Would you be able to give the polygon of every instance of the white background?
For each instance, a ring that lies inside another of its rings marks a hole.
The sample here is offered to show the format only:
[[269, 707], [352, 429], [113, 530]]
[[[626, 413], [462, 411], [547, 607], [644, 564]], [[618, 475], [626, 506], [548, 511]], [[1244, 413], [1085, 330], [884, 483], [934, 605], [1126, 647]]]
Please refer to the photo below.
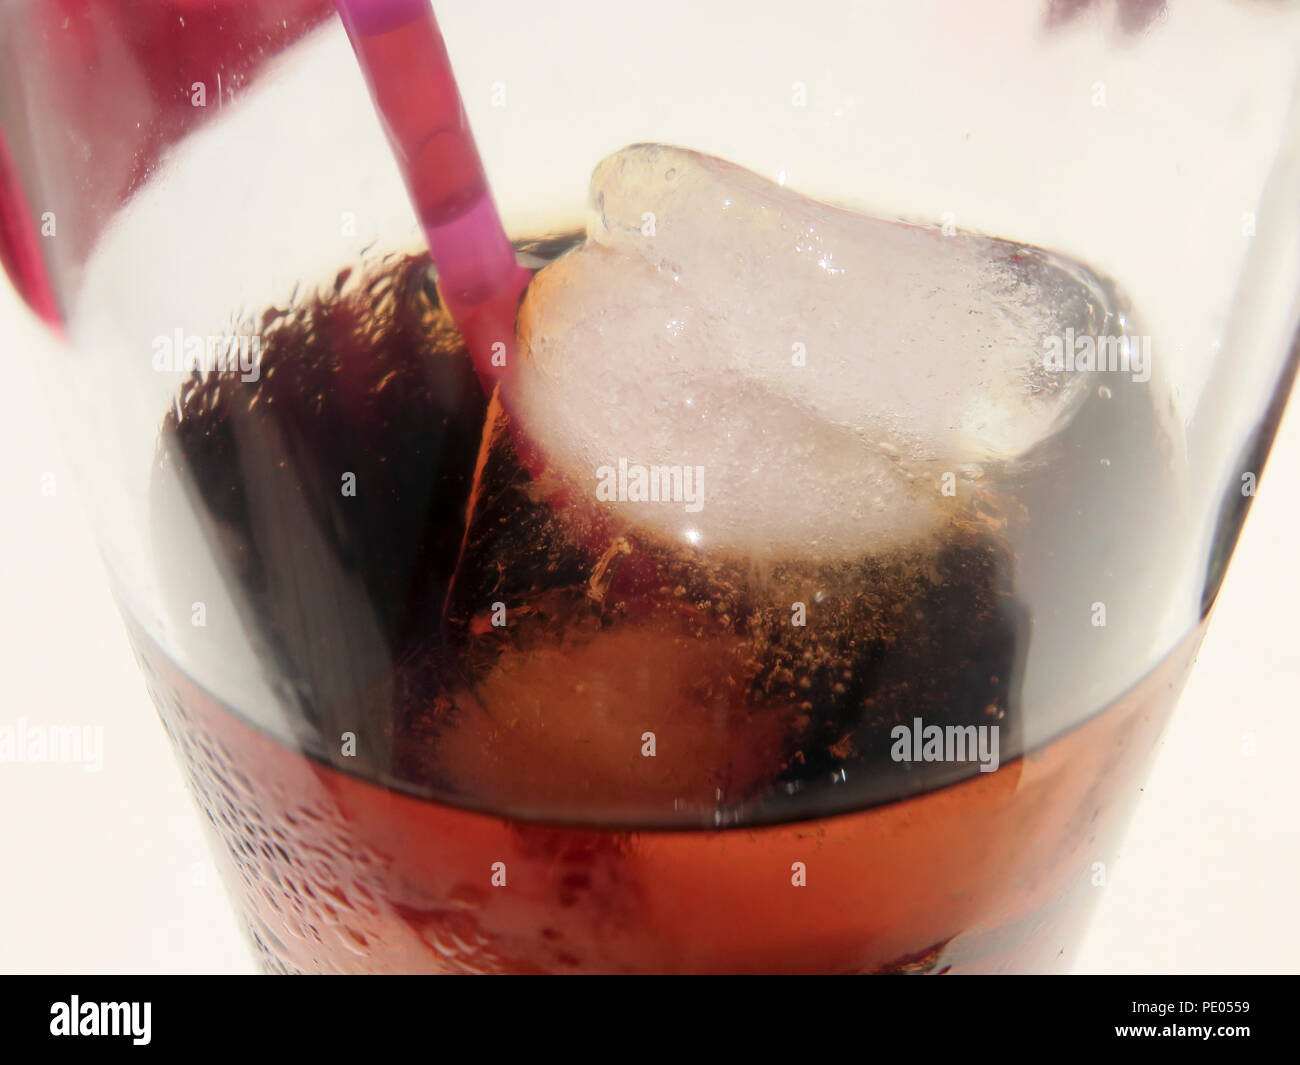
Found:
[[[255, 967], [208, 857], [203, 829], [134, 664], [67, 467], [52, 434], [33, 368], [34, 359], [56, 357], [9, 290], [0, 284], [0, 337], [5, 370], [0, 402], [0, 723], [104, 724], [104, 769], [92, 774], [73, 764], [0, 764], [0, 839], [6, 876], [0, 877], [0, 972], [253, 972]], [[1076, 967], [1082, 972], [1295, 972], [1300, 930], [1294, 906], [1300, 835], [1295, 819], [1300, 791], [1294, 608], [1300, 577], [1295, 545], [1300, 477], [1300, 417], [1293, 413], [1283, 430], [1231, 569], [1197, 667], [1166, 735], [1117, 864], [1101, 894], [1099, 911]], [[1243, 755], [1243, 733], [1254, 733], [1257, 754]], [[55, 493], [42, 494], [45, 474], [54, 474]]]

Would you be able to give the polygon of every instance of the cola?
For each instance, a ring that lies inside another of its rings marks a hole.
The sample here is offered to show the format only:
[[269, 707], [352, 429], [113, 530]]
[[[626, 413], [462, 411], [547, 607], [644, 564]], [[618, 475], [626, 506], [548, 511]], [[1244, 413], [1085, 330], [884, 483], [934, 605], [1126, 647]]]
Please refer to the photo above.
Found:
[[[144, 624], [132, 631], [158, 705], [228, 860], [230, 881], [267, 968], [288, 971], [969, 971], [1050, 967], [1073, 936], [1189, 661], [1197, 633], [1152, 654], [1150, 635], [1174, 577], [1159, 547], [1180, 522], [1181, 457], [1158, 377], [1075, 369], [1066, 383], [1032, 378], [1053, 409], [1025, 408], [1025, 425], [983, 404], [984, 433], [908, 453], [904, 431], [837, 469], [863, 442], [811, 423], [805, 413], [843, 390], [791, 377], [788, 387], [737, 375], [722, 382], [698, 416], [699, 448], [679, 425], [661, 451], [640, 430], [655, 423], [663, 376], [583, 369], [624, 403], [590, 404], [571, 372], [588, 315], [546, 301], [572, 295], [574, 272], [624, 269], [591, 243], [590, 230], [518, 242], [519, 257], [539, 270], [520, 311], [520, 363], [485, 390], [422, 255], [389, 253], [340, 271], [332, 282], [249, 321], [261, 340], [259, 374], [195, 372], [162, 420], [151, 497], [159, 580], [168, 609], [166, 651]], [[1136, 320], [1113, 285], [1060, 255], [963, 236], [936, 254], [1010, 269], [1006, 290], [1052, 303], [1055, 325], [1099, 339]], [[754, 474], [763, 491], [743, 496], [737, 477], [756, 456], [780, 468]], [[734, 447], [753, 410], [789, 413]], [[780, 321], [779, 293], [767, 307], [746, 309], [750, 322]], [[864, 507], [853, 491], [882, 493]]]

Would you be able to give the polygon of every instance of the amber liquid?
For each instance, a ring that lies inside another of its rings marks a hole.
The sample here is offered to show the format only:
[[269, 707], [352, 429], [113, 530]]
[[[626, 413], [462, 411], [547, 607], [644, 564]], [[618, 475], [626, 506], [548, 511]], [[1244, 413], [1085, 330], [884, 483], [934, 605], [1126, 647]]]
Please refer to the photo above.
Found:
[[226, 879], [265, 968], [273, 972], [408, 973], [966, 973], [1062, 971], [1101, 889], [1154, 746], [1180, 690], [1200, 638], [1200, 629], [1131, 692], [1068, 736], [986, 774], [914, 798], [836, 817], [754, 828], [631, 832], [498, 818], [413, 797], [339, 771], [276, 743], [223, 708], [179, 672], [146, 636], [135, 633], [138, 657], [161, 715], [215, 836]]

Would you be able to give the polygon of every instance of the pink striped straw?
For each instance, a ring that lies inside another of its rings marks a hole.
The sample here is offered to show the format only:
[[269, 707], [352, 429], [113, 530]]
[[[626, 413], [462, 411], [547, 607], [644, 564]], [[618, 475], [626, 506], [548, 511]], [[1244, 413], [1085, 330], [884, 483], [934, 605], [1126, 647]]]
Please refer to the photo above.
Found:
[[482, 381], [489, 390], [513, 358], [515, 317], [520, 296], [532, 274], [517, 262], [495, 204], [473, 137], [430, 0], [334, 0], [340, 14], [429, 245], [443, 301], [466, 340]]

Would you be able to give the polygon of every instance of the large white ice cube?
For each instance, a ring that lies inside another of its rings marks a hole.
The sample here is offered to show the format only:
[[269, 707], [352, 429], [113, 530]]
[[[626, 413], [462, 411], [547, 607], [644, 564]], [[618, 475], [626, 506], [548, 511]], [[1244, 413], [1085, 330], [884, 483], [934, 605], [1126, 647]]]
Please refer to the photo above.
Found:
[[981, 464], [1017, 458], [1060, 426], [1086, 390], [1085, 374], [1046, 369], [1047, 337], [1099, 333], [1109, 318], [1102, 288], [1080, 270], [1041, 250], [996, 240], [877, 219], [816, 202], [722, 160], [673, 147], [637, 144], [601, 162], [591, 183], [587, 242], [538, 273], [521, 308], [519, 359], [508, 393], [510, 410], [550, 463], [595, 498], [602, 475], [616, 468], [689, 467], [703, 472], [702, 506], [688, 510], [678, 501], [617, 501], [634, 523], [660, 535], [719, 550], [858, 555], [921, 535], [940, 519], [942, 474]]

